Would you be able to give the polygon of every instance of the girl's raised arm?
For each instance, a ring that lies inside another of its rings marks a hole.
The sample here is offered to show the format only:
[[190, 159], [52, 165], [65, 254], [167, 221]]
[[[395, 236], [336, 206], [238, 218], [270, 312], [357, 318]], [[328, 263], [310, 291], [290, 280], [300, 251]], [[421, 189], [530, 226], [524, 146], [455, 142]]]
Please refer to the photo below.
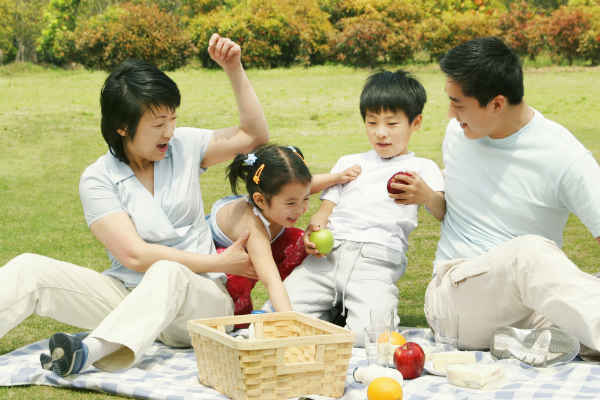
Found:
[[352, 181], [357, 178], [361, 171], [361, 167], [358, 165], [354, 165], [338, 173], [330, 173], [316, 174], [312, 176], [311, 187], [310, 193], [313, 194], [321, 191], [331, 186], [338, 184], [344, 184]]

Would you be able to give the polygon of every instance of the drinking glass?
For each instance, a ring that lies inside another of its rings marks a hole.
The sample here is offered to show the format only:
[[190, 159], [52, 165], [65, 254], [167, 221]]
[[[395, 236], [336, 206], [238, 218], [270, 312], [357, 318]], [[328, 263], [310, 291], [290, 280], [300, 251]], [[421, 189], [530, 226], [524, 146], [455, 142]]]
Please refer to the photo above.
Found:
[[397, 311], [395, 307], [383, 307], [379, 309], [370, 309], [369, 325], [365, 330], [365, 347], [369, 364], [374, 363], [383, 366], [393, 366], [393, 354], [395, 347], [391, 343], [391, 332], [395, 331], [398, 319], [397, 315]]

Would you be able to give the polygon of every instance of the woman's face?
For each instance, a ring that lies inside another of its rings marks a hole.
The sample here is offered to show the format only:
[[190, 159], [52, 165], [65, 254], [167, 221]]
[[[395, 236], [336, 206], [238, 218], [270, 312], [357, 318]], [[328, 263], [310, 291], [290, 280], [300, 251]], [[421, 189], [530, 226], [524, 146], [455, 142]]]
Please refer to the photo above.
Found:
[[149, 162], [160, 161], [165, 157], [169, 141], [173, 135], [176, 124], [176, 111], [164, 106], [148, 108], [141, 117], [133, 141], [128, 137], [124, 131], [120, 130], [119, 133], [124, 136], [124, 144], [125, 152], [131, 164], [142, 165]]

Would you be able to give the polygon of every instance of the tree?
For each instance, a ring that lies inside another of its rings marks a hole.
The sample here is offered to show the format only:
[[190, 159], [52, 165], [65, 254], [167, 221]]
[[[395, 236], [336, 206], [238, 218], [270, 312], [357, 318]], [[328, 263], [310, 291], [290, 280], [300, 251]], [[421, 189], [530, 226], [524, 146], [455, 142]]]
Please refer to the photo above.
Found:
[[43, 61], [59, 65], [63, 64], [66, 60], [65, 55], [68, 51], [65, 49], [64, 36], [75, 29], [77, 16], [79, 11], [80, 0], [50, 0], [44, 15], [44, 27], [38, 40], [38, 44], [37, 51]]
[[[28, 61], [36, 62], [36, 41], [40, 34], [40, 27], [42, 19], [42, 14], [49, 0], [0, 0], [0, 10], [2, 11], [4, 27], [0, 28], [0, 33], [6, 32], [7, 36], [2, 40], [7, 42], [6, 46], [10, 44], [14, 47], [15, 55], [15, 60], [19, 62]], [[0, 42], [0, 47], [4, 44]]]

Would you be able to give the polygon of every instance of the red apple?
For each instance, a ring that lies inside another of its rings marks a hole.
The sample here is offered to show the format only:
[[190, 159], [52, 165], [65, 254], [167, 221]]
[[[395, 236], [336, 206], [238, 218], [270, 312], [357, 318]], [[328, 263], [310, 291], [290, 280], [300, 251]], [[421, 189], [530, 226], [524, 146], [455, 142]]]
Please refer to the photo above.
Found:
[[424, 368], [425, 359], [425, 355], [420, 345], [414, 342], [408, 342], [397, 348], [394, 353], [394, 362], [396, 369], [402, 373], [404, 379], [413, 379], [421, 376]]
[[[407, 176], [411, 176], [413, 175], [407, 172], [401, 171], [396, 173], [390, 177], [387, 183], [387, 191], [392, 194], [400, 194], [404, 192], [403, 190], [397, 189], [392, 187], [390, 183], [396, 182], [396, 177], [402, 175]], [[398, 183], [404, 184], [408, 184], [408, 182], [404, 180], [400, 179], [398, 179]]]

